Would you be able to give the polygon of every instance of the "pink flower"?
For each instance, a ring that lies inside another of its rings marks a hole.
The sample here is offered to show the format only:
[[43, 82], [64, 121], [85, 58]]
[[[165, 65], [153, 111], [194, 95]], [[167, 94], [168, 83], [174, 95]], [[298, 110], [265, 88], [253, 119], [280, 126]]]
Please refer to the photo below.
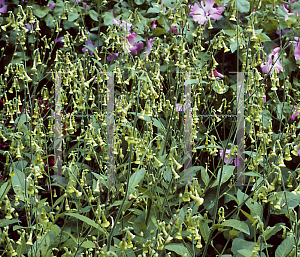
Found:
[[140, 41], [138, 42], [134, 42], [137, 36], [138, 35], [134, 32], [135, 33], [131, 33], [129, 36], [125, 37], [128, 39], [128, 43], [126, 49], [127, 50], [129, 50], [133, 55], [137, 55], [137, 51], [141, 49], [144, 49], [144, 43]]
[[131, 30], [131, 26], [133, 25], [123, 20], [121, 24], [119, 23], [121, 22], [119, 20], [113, 19], [113, 24], [117, 25], [120, 24], [120, 27], [121, 26], [123, 27], [125, 32], [127, 31], [130, 32]]
[[203, 25], [208, 18], [208, 17], [212, 20], [220, 20], [222, 16], [221, 15], [224, 10], [224, 8], [222, 4], [220, 7], [213, 8], [215, 1], [213, 0], [206, 0], [205, 3], [205, 7], [203, 1], [201, 1], [201, 7], [196, 3], [192, 6], [190, 14], [194, 20], [195, 21], [202, 25]]
[[55, 4], [50, 3], [49, 5], [48, 3], [48, 7], [53, 11], [55, 8]]
[[7, 6], [9, 5], [5, 5], [5, 0], [0, 0], [0, 13], [7, 13]]
[[[179, 34], [177, 28], [178, 27], [171, 26], [171, 28], [174, 34], [178, 35]], [[171, 30], [167, 31], [170, 32], [170, 31]]]
[[299, 111], [297, 110], [296, 112], [297, 105], [295, 105], [293, 109], [293, 113], [292, 116], [289, 117], [293, 120], [295, 120], [295, 118], [299, 115]]
[[[216, 70], [213, 71], [214, 77], [224, 78], [224, 75], [223, 75]], [[212, 74], [210, 74], [210, 77], [212, 77]], [[212, 80], [215, 80], [215, 78], [212, 78]]]
[[84, 9], [86, 9], [87, 5], [87, 3], [84, 3]]
[[[232, 163], [233, 159], [234, 161], [235, 166], [238, 166], [239, 165], [239, 161], [238, 158], [232, 158], [230, 155], [231, 150], [230, 149], [226, 149], [225, 154], [225, 161], [224, 159], [225, 164]], [[220, 154], [221, 159], [223, 156], [223, 149], [221, 149], [219, 150]], [[230, 157], [229, 159], [227, 158]]]
[[[299, 149], [297, 144], [296, 146], [295, 144], [294, 149], [297, 150], [297, 153], [299, 157], [300, 155], [300, 146]], [[298, 150], [297, 149], [298, 147]]]
[[[299, 41], [297, 45], [297, 41], [294, 41], [294, 54], [295, 60], [300, 60], [300, 43]], [[296, 42], [296, 46], [295, 44]]]
[[147, 40], [147, 47], [145, 51], [146, 52], [144, 56], [149, 55], [153, 47], [152, 40], [154, 39], [152, 38], [148, 39]]
[[288, 15], [285, 15], [285, 20], [289, 20], [289, 17], [287, 16], [292, 15], [295, 13], [289, 13], [289, 12], [288, 8], [287, 10], [284, 4], [281, 4], [281, 5], [285, 11], [286, 11]]
[[[96, 48], [93, 42], [89, 39], [88, 38], [86, 42], [84, 43], [87, 45], [83, 48], [82, 49], [83, 52], [85, 53], [86, 50], [88, 50], [88, 52], [90, 55], [94, 55], [94, 49]], [[88, 49], [91, 48], [93, 50]], [[89, 48], [87, 48], [88, 46]]]
[[156, 28], [158, 26], [155, 24], [156, 20], [155, 19], [152, 24], [152, 29]]
[[[261, 68], [264, 73], [268, 73], [271, 69], [270, 75], [271, 74], [272, 76], [272, 71], [274, 70], [275, 66], [279, 72], [284, 70], [280, 63], [278, 57], [278, 53], [280, 49], [280, 47], [276, 47], [270, 55], [269, 55], [267, 63], [265, 62], [261, 64]], [[274, 66], [272, 67], [272, 62], [273, 64], [274, 62]]]
[[[77, 3], [81, 3], [82, 0], [77, 0]], [[75, 2], [75, 0], [71, 0], [74, 2]]]

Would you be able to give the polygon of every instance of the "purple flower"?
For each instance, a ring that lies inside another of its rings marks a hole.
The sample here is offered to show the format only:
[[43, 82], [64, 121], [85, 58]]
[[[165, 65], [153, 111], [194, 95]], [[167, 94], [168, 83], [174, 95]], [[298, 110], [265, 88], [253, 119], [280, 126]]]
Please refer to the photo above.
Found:
[[293, 109], [293, 113], [292, 116], [289, 117], [293, 120], [295, 120], [295, 118], [299, 115], [299, 111], [297, 109], [296, 111], [297, 105], [295, 105]]
[[87, 5], [87, 3], [84, 3], [84, 9], [86, 9]]
[[7, 6], [9, 5], [5, 5], [5, 0], [0, 0], [0, 13], [7, 13]]
[[[280, 47], [276, 47], [270, 55], [269, 55], [267, 63], [265, 62], [261, 64], [261, 68], [264, 73], [268, 73], [271, 69], [270, 75], [271, 74], [272, 76], [272, 71], [274, 70], [275, 66], [279, 72], [284, 70], [280, 63], [278, 57], [278, 53], [280, 49]], [[273, 64], [274, 62], [274, 66], [272, 67], [272, 62]]]
[[[28, 23], [27, 24], [25, 28], [26, 28], [28, 33], [29, 32], [32, 30], [32, 25]], [[36, 26], [36, 22], [35, 24], [34, 22], [33, 29], [35, 29], [37, 25]], [[0, 1], [1, 1], [2, 0], [0, 0]]]
[[152, 50], [153, 46], [152, 42], [153, 38], [149, 38], [151, 39], [147, 39], [147, 47], [145, 51], [145, 53], [146, 51], [145, 56], [150, 54], [151, 50]]
[[[77, 3], [81, 3], [82, 0], [77, 0]], [[74, 2], [75, 2], [75, 0], [71, 0]]]
[[155, 24], [156, 20], [155, 19], [152, 24], [152, 29], [156, 28], [158, 26]]
[[63, 47], [64, 43], [62, 40], [64, 39], [64, 37], [60, 37], [54, 40], [55, 45], [56, 44], [58, 44], [59, 47]]
[[[85, 41], [86, 46], [83, 48], [82, 49], [83, 52], [85, 53], [86, 50], [88, 50], [88, 52], [90, 55], [94, 55], [94, 54], [93, 52], [96, 47], [95, 46], [93, 42], [89, 39], [87, 39], [86, 43]], [[93, 50], [88, 49], [91, 48]], [[89, 48], [87, 48], [88, 46]]]
[[295, 41], [293, 41], [294, 49], [294, 54], [295, 60], [300, 60], [300, 45], [299, 38], [297, 37], [295, 37]]
[[[238, 166], [239, 165], [239, 161], [238, 158], [232, 158], [230, 155], [231, 150], [230, 149], [226, 149], [225, 154], [225, 161], [224, 159], [225, 164], [232, 163], [233, 159], [234, 161], [235, 166]], [[220, 154], [221, 159], [223, 156], [223, 149], [221, 149], [219, 150]], [[229, 159], [227, 158], [230, 157]]]
[[[300, 146], [299, 149], [298, 146], [300, 145], [295, 145], [294, 148], [297, 152], [298, 156], [300, 156]], [[298, 150], [297, 149], [298, 147]]]
[[48, 3], [48, 7], [53, 11], [55, 8], [55, 4], [50, 3], [49, 5]]
[[209, 17], [211, 20], [220, 20], [222, 16], [221, 15], [224, 10], [224, 8], [222, 4], [220, 7], [213, 8], [215, 1], [213, 0], [206, 0], [205, 3], [205, 7], [203, 1], [201, 1], [201, 7], [196, 3], [192, 6], [190, 14], [194, 20], [194, 21], [200, 23], [202, 26]]
[[[119, 59], [118, 58], [118, 53], [112, 53], [113, 55], [113, 60]], [[108, 61], [111, 61], [112, 59], [112, 55], [108, 55], [107, 58]]]

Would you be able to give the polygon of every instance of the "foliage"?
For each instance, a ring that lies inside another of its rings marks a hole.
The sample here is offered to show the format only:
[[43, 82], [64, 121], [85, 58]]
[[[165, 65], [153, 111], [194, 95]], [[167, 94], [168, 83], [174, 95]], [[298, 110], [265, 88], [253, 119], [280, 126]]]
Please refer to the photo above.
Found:
[[[300, 103], [299, 62], [300, 58], [299, 25], [300, 3], [291, 1], [207, 0], [200, 2], [183, 0], [71, 1], [6, 1], [0, 0], [1, 49], [0, 86], [1, 122], [0, 226], [0, 256], [228, 256], [297, 256], [299, 244], [298, 230], [300, 158], [300, 130], [299, 113]], [[238, 108], [237, 91], [239, 84], [235, 71], [245, 72], [244, 87], [245, 146], [244, 183], [240, 188], [237, 184], [241, 159], [237, 145], [236, 119]], [[57, 133], [62, 137], [62, 173], [58, 174], [60, 167], [57, 156]], [[114, 86], [114, 118], [110, 116], [110, 84]], [[191, 105], [186, 104], [188, 88], [191, 88]], [[107, 125], [114, 119], [114, 130]], [[62, 125], [57, 123], [60, 111]], [[114, 134], [114, 143], [109, 141]]]

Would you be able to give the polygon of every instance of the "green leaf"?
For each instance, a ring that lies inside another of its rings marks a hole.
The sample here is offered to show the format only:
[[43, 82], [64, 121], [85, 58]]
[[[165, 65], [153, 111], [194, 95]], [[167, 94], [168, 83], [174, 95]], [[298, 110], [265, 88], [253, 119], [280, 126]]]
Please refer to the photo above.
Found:
[[190, 79], [185, 81], [184, 85], [190, 84], [199, 83], [199, 80], [197, 79]]
[[160, 27], [157, 27], [153, 30], [154, 36], [159, 36], [165, 34], [165, 29]]
[[207, 145], [201, 145], [203, 146], [199, 146], [195, 148], [194, 147], [194, 151], [196, 149], [202, 149], [211, 148], [215, 148], [222, 149], [222, 147], [221, 146], [213, 145], [209, 145], [205, 146]]
[[[185, 256], [190, 257], [191, 255], [189, 253], [188, 249], [181, 243], [172, 243], [167, 245], [166, 244], [165, 249], [176, 252], [177, 254], [181, 256]], [[188, 255], [185, 255], [186, 254]]]
[[275, 252], [275, 257], [284, 257], [288, 255], [293, 248], [295, 241], [293, 236], [288, 236], [277, 248]]
[[143, 168], [137, 171], [133, 174], [131, 176], [129, 180], [129, 187], [128, 196], [131, 193], [138, 184], [139, 183], [143, 180], [144, 177], [146, 172], [145, 168]]
[[242, 254], [244, 257], [249, 257], [253, 256], [253, 254], [252, 250], [244, 249], [240, 249], [242, 250], [238, 250], [238, 253]]
[[0, 227], [4, 227], [10, 225], [11, 224], [18, 223], [18, 220], [16, 219], [9, 220], [7, 219], [1, 219], [0, 222]]
[[[233, 172], [235, 168], [235, 166], [228, 166], [224, 165], [223, 168], [223, 171], [221, 179], [221, 185], [227, 181], [229, 180], [229, 179], [233, 174]], [[221, 170], [222, 168], [219, 168], [218, 174], [217, 178], [212, 185], [212, 187], [214, 187], [218, 185], [220, 176], [221, 174]]]
[[282, 224], [283, 225], [285, 224], [279, 223], [272, 227], [268, 226], [263, 233], [264, 238], [267, 240], [271, 238], [271, 236], [275, 235], [278, 232], [282, 229], [282, 227], [281, 224]]
[[45, 19], [46, 24], [51, 30], [51, 28], [55, 28], [55, 23], [53, 21], [54, 19], [52, 15], [48, 13]]
[[3, 198], [6, 194], [7, 196], [7, 194], [11, 187], [11, 184], [8, 184], [8, 182], [6, 182], [1, 186], [0, 191], [0, 200], [1, 202]]
[[245, 233], [249, 235], [250, 235], [250, 231], [248, 226], [245, 222], [233, 219], [228, 219], [230, 220], [226, 220], [220, 225], [225, 226], [231, 227], [233, 228], [240, 231]]
[[64, 215], [70, 216], [80, 220], [93, 227], [99, 230], [105, 234], [106, 234], [106, 231], [99, 226], [101, 225], [94, 223], [96, 222], [87, 217], [79, 214], [77, 213], [64, 213]]
[[243, 210], [240, 211], [249, 219], [249, 220], [251, 224], [253, 224], [255, 220], [252, 216]]
[[260, 33], [258, 36], [261, 42], [270, 41], [272, 40], [264, 33]]
[[35, 4], [32, 5], [33, 14], [40, 18], [43, 18], [44, 17], [49, 13], [50, 9], [48, 6], [45, 6], [45, 7]]
[[201, 172], [201, 178], [206, 186], [208, 186], [209, 180], [209, 176], [207, 172], [203, 166], [200, 166]]
[[[25, 174], [18, 169], [16, 167], [15, 171], [15, 175], [16, 176], [12, 177], [12, 183], [14, 191], [18, 196], [18, 190], [20, 190], [20, 199], [23, 201], [25, 201], [25, 195], [24, 197], [25, 191]], [[28, 187], [28, 183], [26, 183], [26, 191]]]
[[74, 20], [78, 19], [79, 15], [78, 12], [69, 12], [68, 15], [68, 21], [71, 22], [76, 21]]
[[159, 13], [161, 9], [157, 7], [152, 7], [148, 9], [147, 12], [148, 13]]
[[137, 5], [141, 5], [146, 1], [144, 0], [135, 0], [135, 2]]
[[248, 0], [240, 0], [236, 2], [235, 1], [236, 5], [237, 11], [241, 13], [245, 13], [249, 12], [250, 8], [250, 4]]
[[97, 12], [93, 10], [91, 10], [90, 9], [89, 14], [92, 20], [93, 19], [94, 21], [98, 21], [98, 16], [99, 16]]
[[240, 250], [245, 249], [250, 250], [252, 251], [256, 243], [254, 242], [247, 241], [243, 239], [239, 238], [235, 238], [232, 243], [232, 245], [231, 249], [232, 253], [237, 254], [239, 249]]
[[105, 12], [102, 16], [102, 17], [104, 21], [104, 25], [106, 26], [113, 25], [113, 21], [114, 17], [112, 13], [110, 12]]
[[81, 245], [81, 247], [86, 248], [95, 248], [96, 247], [94, 242], [90, 241], [84, 241]]

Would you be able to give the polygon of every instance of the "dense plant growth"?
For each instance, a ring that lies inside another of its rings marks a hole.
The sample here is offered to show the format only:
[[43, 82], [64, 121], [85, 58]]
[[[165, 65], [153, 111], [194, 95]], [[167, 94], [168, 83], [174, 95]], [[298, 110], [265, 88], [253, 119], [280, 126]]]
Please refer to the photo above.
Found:
[[[201, 2], [182, 0], [44, 1], [0, 0], [0, 22], [1, 26], [0, 47], [0, 103], [1, 107], [0, 152], [0, 222], [0, 256], [249, 256], [295, 256], [299, 255], [300, 153], [300, 90], [299, 75], [300, 53], [300, 3], [296, 1], [264, 0], [206, 0]], [[238, 165], [236, 120], [237, 112], [237, 72], [245, 72], [244, 86], [245, 146], [245, 185], [236, 186]], [[109, 184], [108, 159], [108, 83], [113, 73], [114, 97], [114, 185]], [[57, 182], [57, 161], [55, 154], [55, 114], [60, 107], [55, 96], [57, 74], [61, 75], [62, 163], [61, 183]], [[192, 167], [185, 169], [186, 155], [186, 132], [191, 127]], [[191, 86], [191, 106], [185, 104], [187, 85]]]

